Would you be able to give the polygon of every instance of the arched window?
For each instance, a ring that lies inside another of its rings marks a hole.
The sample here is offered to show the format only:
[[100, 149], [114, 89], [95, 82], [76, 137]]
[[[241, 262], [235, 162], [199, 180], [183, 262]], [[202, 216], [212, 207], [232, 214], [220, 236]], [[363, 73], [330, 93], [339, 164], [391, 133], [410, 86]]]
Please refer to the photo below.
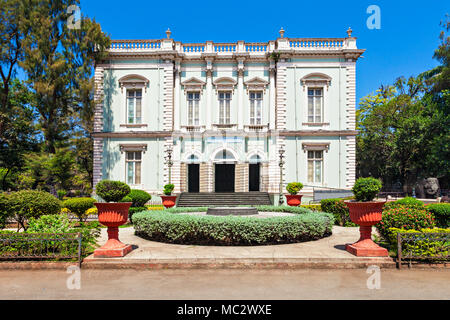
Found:
[[198, 163], [199, 161], [199, 159], [197, 155], [193, 154], [191, 154], [187, 159], [187, 163]]
[[230, 151], [223, 149], [217, 153], [215, 157], [215, 161], [234, 161], [236, 160], [234, 156]]
[[249, 160], [250, 165], [251, 164], [255, 164], [263, 162], [262, 161], [261, 157], [258, 154], [254, 154], [256, 155], [251, 156]]

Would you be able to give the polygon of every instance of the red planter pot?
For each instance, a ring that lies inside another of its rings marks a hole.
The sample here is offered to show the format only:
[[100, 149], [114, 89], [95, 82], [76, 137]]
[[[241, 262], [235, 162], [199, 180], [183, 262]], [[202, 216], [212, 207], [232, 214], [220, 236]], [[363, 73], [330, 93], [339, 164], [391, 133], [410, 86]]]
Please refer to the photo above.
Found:
[[373, 201], [371, 202], [361, 202], [347, 201], [344, 203], [348, 206], [351, 220], [360, 226], [360, 238], [355, 244], [346, 244], [346, 250], [356, 256], [373, 257], [381, 257], [388, 256], [388, 252], [387, 249], [381, 247], [374, 243], [371, 238], [372, 226], [380, 222], [382, 218], [382, 211], [383, 207], [386, 202]]
[[171, 208], [175, 206], [176, 202], [177, 196], [161, 196], [163, 203], [164, 207], [167, 208]]
[[296, 207], [301, 205], [301, 203], [302, 195], [284, 195], [286, 196], [287, 204], [290, 206]]
[[101, 248], [94, 250], [94, 257], [122, 257], [132, 251], [132, 246], [124, 244], [120, 241], [118, 236], [119, 232], [119, 228], [118, 227], [124, 224], [128, 221], [128, 211], [132, 204], [131, 202], [129, 203], [94, 203], [98, 210], [98, 219], [100, 223], [108, 228], [108, 241]]

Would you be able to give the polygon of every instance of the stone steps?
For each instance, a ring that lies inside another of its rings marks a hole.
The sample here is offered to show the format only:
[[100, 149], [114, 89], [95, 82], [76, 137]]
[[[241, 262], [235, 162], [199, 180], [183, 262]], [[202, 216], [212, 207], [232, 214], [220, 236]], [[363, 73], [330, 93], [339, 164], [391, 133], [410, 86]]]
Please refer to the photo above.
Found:
[[268, 193], [260, 192], [250, 192], [248, 193], [182, 193], [179, 198], [178, 202], [177, 207], [198, 207], [221, 206], [230, 206], [253, 205], [271, 205], [270, 197]]

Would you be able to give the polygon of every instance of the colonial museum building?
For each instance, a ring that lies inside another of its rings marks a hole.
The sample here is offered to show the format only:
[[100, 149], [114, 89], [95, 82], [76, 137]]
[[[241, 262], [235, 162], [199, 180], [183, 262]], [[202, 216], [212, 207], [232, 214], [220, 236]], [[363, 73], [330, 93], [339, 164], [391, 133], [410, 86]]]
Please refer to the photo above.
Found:
[[280, 193], [280, 183], [301, 182], [305, 185], [303, 192], [307, 194], [315, 188], [351, 189], [355, 179], [355, 111], [356, 61], [364, 51], [358, 48], [350, 28], [346, 38], [286, 38], [282, 29], [278, 39], [269, 42], [249, 43], [242, 41], [231, 43], [183, 43], [173, 40], [169, 29], [164, 40], [116, 40], [112, 42], [107, 59], [95, 67], [96, 103], [94, 127], [94, 185], [103, 179], [122, 180], [133, 188], [145, 190], [156, 196], [162, 193], [163, 186], [169, 182], [175, 185], [174, 193], [238, 193], [255, 191], [268, 192], [275, 204]]

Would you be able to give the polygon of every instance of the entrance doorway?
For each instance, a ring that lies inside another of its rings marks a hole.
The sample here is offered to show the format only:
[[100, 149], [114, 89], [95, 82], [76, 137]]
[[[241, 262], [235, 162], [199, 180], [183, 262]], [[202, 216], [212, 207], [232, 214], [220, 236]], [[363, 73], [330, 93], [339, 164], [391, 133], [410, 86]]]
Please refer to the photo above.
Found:
[[188, 167], [188, 192], [191, 193], [199, 193], [199, 183], [200, 177], [199, 179], [200, 171], [200, 165], [198, 164], [189, 164]]
[[249, 164], [249, 191], [252, 192], [259, 192], [260, 190], [260, 164], [258, 163], [256, 164]]
[[220, 193], [235, 193], [235, 164], [215, 164], [215, 192]]

